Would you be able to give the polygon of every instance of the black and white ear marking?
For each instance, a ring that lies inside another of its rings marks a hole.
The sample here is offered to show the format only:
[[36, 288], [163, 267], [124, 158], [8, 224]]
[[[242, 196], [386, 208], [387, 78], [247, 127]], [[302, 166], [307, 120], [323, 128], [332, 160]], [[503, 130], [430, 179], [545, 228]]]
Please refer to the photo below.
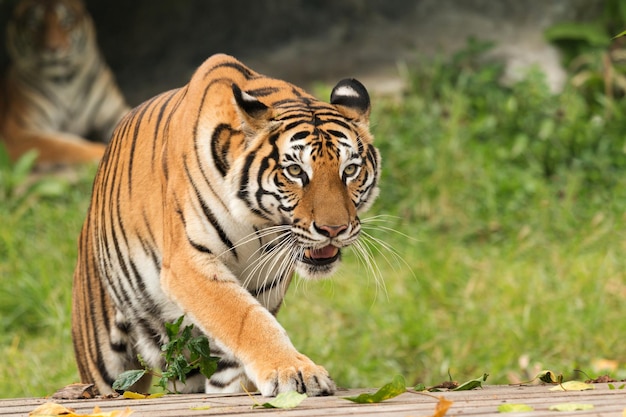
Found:
[[370, 98], [366, 88], [357, 79], [343, 79], [334, 87], [331, 94], [330, 103], [334, 105], [343, 106], [355, 111], [361, 115], [368, 115], [370, 108]]
[[266, 113], [268, 109], [266, 105], [262, 103], [255, 97], [241, 90], [236, 84], [232, 84], [232, 88], [233, 94], [237, 103], [239, 107], [244, 113], [253, 118], [259, 118], [263, 117]]

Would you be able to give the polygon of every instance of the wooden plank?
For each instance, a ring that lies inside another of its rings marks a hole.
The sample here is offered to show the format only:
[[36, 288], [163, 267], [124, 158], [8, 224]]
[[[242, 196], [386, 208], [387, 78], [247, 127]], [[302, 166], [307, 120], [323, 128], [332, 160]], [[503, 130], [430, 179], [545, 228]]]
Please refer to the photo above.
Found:
[[[295, 409], [283, 410], [252, 408], [255, 403], [261, 403], [269, 400], [258, 395], [250, 396], [245, 394], [219, 395], [196, 394], [190, 395], [167, 395], [159, 399], [142, 400], [110, 399], [70, 400], [56, 400], [37, 398], [13, 399], [0, 400], [0, 417], [17, 416], [26, 416], [39, 405], [48, 402], [56, 402], [83, 414], [90, 414], [97, 405], [104, 412], [129, 408], [133, 411], [132, 417], [153, 416], [224, 416], [261, 414], [265, 416], [282, 416], [305, 417], [322, 416], [326, 417], [343, 416], [362, 417], [380, 415], [399, 417], [432, 415], [441, 395], [453, 403], [446, 416], [502, 416], [497, 410], [498, 406], [505, 403], [523, 403], [534, 407], [535, 411], [512, 414], [516, 417], [530, 416], [534, 417], [549, 416], [554, 417], [593, 416], [622, 417], [626, 406], [626, 390], [610, 390], [607, 384], [595, 384], [595, 390], [559, 392], [549, 391], [550, 386], [486, 386], [482, 389], [469, 391], [432, 393], [407, 393], [379, 404], [355, 404], [342, 398], [374, 390], [355, 389], [340, 391], [336, 396], [307, 398]], [[560, 403], [594, 404], [592, 410], [569, 412], [548, 411], [549, 406]]]

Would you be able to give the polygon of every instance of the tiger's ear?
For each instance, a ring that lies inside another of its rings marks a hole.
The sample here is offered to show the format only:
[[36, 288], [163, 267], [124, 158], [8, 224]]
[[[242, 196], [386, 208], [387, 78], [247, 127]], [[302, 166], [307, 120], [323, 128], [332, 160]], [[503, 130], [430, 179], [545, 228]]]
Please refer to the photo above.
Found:
[[260, 128], [267, 123], [270, 117], [269, 107], [262, 103], [255, 97], [241, 90], [236, 84], [232, 84], [232, 91], [241, 116], [242, 116], [244, 122], [250, 127], [256, 129]]
[[355, 79], [343, 79], [336, 84], [331, 93], [330, 103], [336, 106], [341, 113], [346, 117], [359, 123], [363, 123], [368, 124], [370, 111], [370, 98], [367, 90], [362, 83]]

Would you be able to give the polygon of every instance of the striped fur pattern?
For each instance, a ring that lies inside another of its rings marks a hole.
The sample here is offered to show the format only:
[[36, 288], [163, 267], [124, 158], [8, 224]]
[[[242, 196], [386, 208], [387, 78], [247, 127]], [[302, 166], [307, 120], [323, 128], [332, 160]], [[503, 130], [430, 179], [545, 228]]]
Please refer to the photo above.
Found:
[[12, 63], [0, 85], [0, 139], [4, 144], [11, 158], [15, 160], [31, 149], [37, 150], [39, 166], [96, 161], [101, 158], [115, 125], [129, 109], [114, 79], [112, 72], [103, 59], [97, 45], [94, 25], [81, 0], [21, 0], [15, 6], [14, 13], [7, 27], [7, 47]]
[[[331, 395], [336, 387], [326, 370], [296, 350], [275, 317], [295, 270], [304, 278], [321, 278], [333, 273], [340, 261], [342, 249], [357, 241], [362, 227], [358, 215], [369, 207], [378, 193], [380, 159], [368, 127], [370, 100], [365, 87], [354, 79], [341, 80], [333, 90], [330, 104], [321, 102], [294, 85], [257, 74], [232, 57], [215, 54], [200, 67], [186, 86], [160, 95], [134, 109], [118, 126], [96, 175], [91, 205], [80, 237], [78, 261], [74, 276], [73, 339], [82, 381], [96, 383], [101, 394], [111, 392], [111, 384], [122, 371], [137, 367], [137, 353], [154, 368], [162, 365], [161, 345], [167, 341], [163, 323], [182, 316], [210, 338], [213, 354], [221, 358], [218, 370], [208, 382], [200, 374], [188, 379], [184, 391], [233, 392], [255, 388], [268, 397], [292, 389], [312, 395]], [[140, 383], [137, 390], [148, 388]]]

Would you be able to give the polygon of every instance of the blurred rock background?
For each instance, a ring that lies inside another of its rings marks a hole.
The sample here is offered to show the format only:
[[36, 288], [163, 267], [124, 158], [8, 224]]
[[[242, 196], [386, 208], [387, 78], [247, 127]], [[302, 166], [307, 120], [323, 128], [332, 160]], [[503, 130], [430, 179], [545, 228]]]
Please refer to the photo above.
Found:
[[[506, 78], [515, 78], [531, 65], [539, 65], [546, 72], [550, 87], [556, 91], [563, 85], [565, 74], [561, 67], [558, 51], [544, 40], [543, 31], [555, 22], [592, 20], [602, 12], [604, 0], [263, 0], [165, 0], [85, 0], [97, 26], [100, 45], [130, 103], [135, 105], [159, 92], [185, 84], [198, 65], [212, 53], [223, 52], [235, 55], [257, 71], [305, 86], [318, 81], [332, 82], [350, 75], [362, 79], [371, 90], [394, 93], [402, 88], [401, 68], [433, 54], [453, 52], [465, 46], [469, 37], [496, 42], [489, 56], [506, 61]], [[0, 0], [0, 24], [3, 30], [15, 0]], [[0, 53], [0, 68], [4, 68], [8, 60], [4, 47]], [[4, 44], [4, 29], [0, 41]]]

